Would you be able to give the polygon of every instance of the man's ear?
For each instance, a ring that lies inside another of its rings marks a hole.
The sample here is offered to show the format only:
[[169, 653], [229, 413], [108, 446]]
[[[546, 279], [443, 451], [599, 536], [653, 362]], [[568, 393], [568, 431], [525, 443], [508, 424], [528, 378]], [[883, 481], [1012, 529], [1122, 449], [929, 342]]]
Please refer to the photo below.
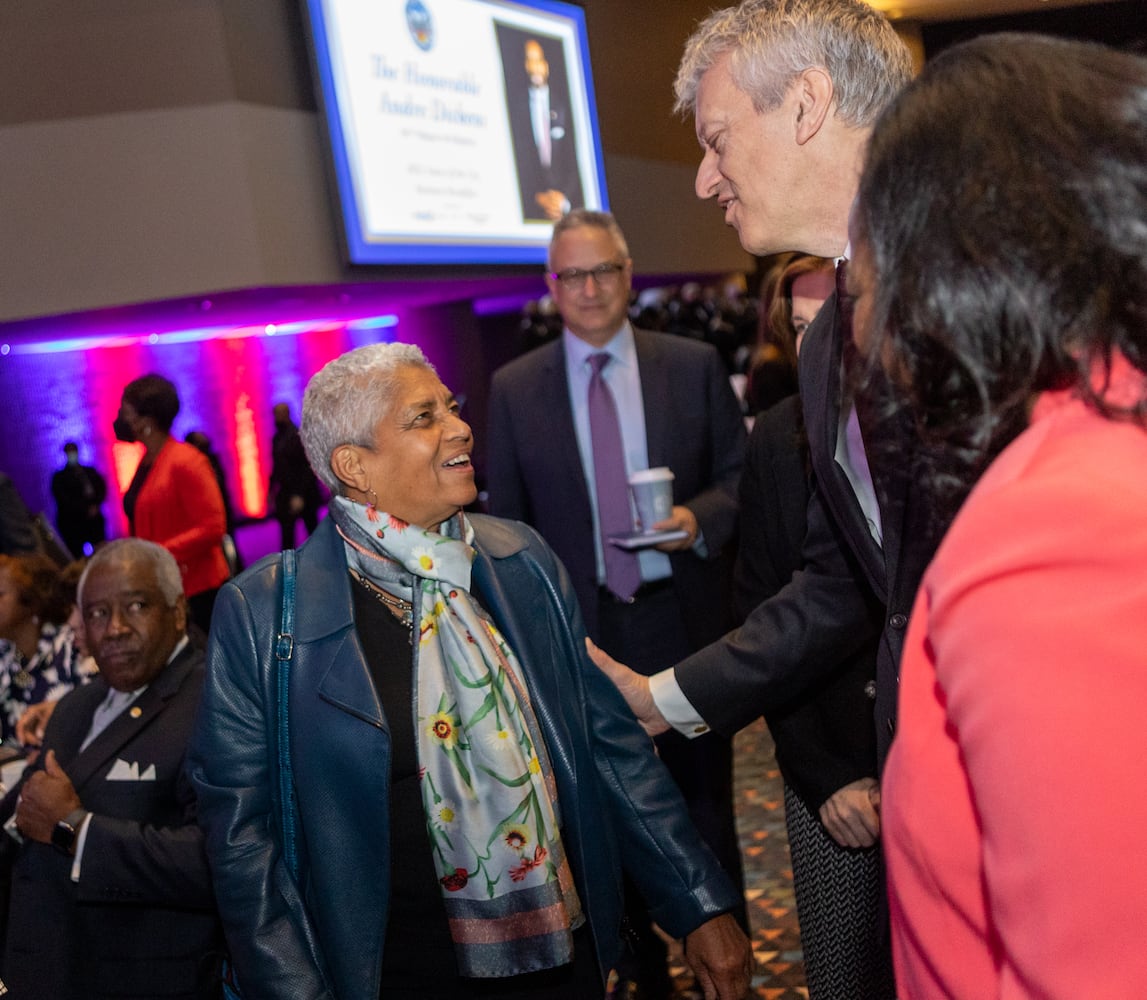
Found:
[[344, 444], [336, 447], [331, 454], [330, 465], [332, 471], [338, 479], [346, 485], [361, 492], [365, 492], [369, 487], [368, 477], [361, 461], [361, 450], [359, 446], [350, 444]]
[[185, 634], [188, 623], [188, 613], [187, 600], [185, 594], [180, 594], [174, 606], [175, 623], [178, 635], [181, 636]]
[[815, 66], [803, 70], [792, 85], [796, 90], [797, 107], [796, 140], [799, 145], [803, 145], [812, 139], [824, 125], [834, 105], [835, 97], [835, 88], [832, 78], [823, 67]]

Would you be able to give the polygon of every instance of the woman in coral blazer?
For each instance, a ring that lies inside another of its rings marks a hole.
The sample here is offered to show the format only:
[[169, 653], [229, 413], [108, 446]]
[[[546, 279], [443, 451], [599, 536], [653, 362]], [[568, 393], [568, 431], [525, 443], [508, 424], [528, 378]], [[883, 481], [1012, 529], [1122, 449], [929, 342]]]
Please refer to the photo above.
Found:
[[1147, 275], [1147, 62], [1102, 47], [1033, 36], [998, 35], [952, 48], [930, 63], [874, 130], [854, 221], [850, 290], [854, 293], [857, 340], [906, 393], [928, 462], [912, 472], [929, 487], [936, 521], [954, 520], [923, 580], [907, 635], [901, 669], [899, 728], [883, 779], [884, 826], [896, 971], [901, 999], [1147, 997], [1147, 849], [1147, 798], [1140, 793], [1147, 734]]
[[133, 535], [162, 544], [178, 560], [192, 620], [206, 632], [219, 586], [231, 575], [221, 543], [226, 529], [225, 506], [209, 460], [192, 446], [172, 438], [169, 431], [180, 406], [175, 386], [160, 375], [148, 374], [133, 381], [124, 389], [120, 410], [114, 425], [119, 440], [142, 442], [147, 450], [123, 500]]

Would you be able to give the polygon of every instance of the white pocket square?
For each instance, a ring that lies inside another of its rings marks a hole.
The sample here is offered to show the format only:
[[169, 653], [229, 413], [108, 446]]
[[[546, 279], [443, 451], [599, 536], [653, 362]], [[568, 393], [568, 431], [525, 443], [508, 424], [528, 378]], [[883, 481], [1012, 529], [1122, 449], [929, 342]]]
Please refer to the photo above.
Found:
[[138, 762], [130, 762], [117, 758], [107, 775], [106, 780], [111, 781], [156, 781], [155, 765], [151, 764], [141, 771]]

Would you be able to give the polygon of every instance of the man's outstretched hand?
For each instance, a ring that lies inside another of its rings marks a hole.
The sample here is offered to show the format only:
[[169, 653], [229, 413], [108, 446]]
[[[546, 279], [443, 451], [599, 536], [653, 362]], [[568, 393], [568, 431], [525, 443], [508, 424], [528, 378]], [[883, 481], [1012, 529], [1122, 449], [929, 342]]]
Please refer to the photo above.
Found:
[[669, 730], [670, 725], [657, 707], [651, 695], [649, 678], [636, 672], [612, 658], [587, 638], [586, 645], [590, 658], [613, 682], [648, 735], [656, 736]]

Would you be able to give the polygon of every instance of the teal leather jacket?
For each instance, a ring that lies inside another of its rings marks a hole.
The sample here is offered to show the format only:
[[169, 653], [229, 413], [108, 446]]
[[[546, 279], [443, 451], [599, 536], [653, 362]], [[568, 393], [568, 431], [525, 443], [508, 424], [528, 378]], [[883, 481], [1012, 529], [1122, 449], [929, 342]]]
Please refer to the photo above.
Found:
[[[268, 557], [222, 588], [214, 611], [205, 688], [189, 761], [228, 945], [245, 1000], [288, 997], [377, 1000], [391, 869], [387, 831], [390, 733], [355, 631], [350, 583], [342, 540], [328, 518], [298, 553], [294, 647], [289, 696], [291, 748], [300, 820], [298, 884], [291, 878], [283, 860], [278, 825], [275, 744], [275, 639], [280, 626], [280, 557]], [[555, 772], [566, 848], [604, 975], [619, 955], [623, 867], [648, 900], [653, 920], [679, 938], [738, 903], [736, 890], [691, 825], [679, 793], [616, 689], [586, 656], [580, 614], [565, 570], [539, 535], [521, 523], [475, 515], [474, 588], [518, 656]]]

